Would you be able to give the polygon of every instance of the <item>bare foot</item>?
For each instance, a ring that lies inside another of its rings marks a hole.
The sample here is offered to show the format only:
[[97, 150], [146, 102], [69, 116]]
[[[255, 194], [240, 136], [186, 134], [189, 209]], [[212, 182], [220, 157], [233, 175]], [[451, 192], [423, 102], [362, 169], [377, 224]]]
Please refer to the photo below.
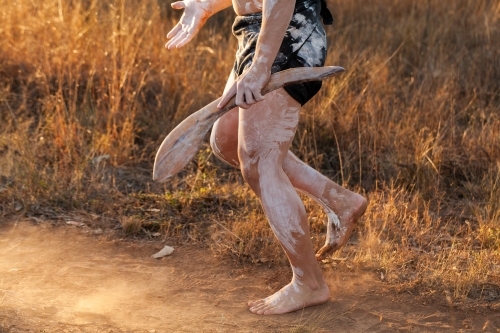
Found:
[[301, 284], [293, 281], [272, 295], [266, 298], [248, 303], [249, 309], [252, 313], [263, 315], [280, 314], [292, 312], [310, 306], [322, 304], [328, 301], [330, 294], [328, 286], [323, 282], [320, 288], [313, 289], [304, 284]]
[[337, 215], [330, 206], [331, 204], [322, 203], [322, 205], [326, 211], [328, 219], [327, 226], [327, 233], [324, 246], [317, 252], [316, 256], [317, 260], [322, 260], [328, 255], [338, 250], [346, 244], [351, 235], [357, 221], [364, 213], [367, 207], [368, 203], [366, 199], [360, 195], [353, 193], [347, 200], [350, 207]]

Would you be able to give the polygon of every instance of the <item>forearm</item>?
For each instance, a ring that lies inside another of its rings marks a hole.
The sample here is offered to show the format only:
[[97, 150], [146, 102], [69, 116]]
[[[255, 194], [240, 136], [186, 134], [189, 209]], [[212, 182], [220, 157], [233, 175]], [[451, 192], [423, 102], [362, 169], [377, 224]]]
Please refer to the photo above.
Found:
[[277, 55], [287, 29], [292, 18], [295, 4], [295, 0], [263, 0], [262, 19], [262, 25], [257, 42], [255, 56], [255, 63], [269, 72]]
[[218, 105], [221, 109], [235, 93], [236, 95], [235, 101], [237, 105], [245, 109], [250, 107], [250, 105], [263, 100], [262, 89], [268, 81], [271, 74], [272, 65], [277, 55], [288, 27], [292, 18], [295, 5], [295, 0], [264, 0], [262, 11], [262, 25], [257, 42], [256, 49], [252, 64], [249, 69], [240, 75], [231, 88], [225, 91]]

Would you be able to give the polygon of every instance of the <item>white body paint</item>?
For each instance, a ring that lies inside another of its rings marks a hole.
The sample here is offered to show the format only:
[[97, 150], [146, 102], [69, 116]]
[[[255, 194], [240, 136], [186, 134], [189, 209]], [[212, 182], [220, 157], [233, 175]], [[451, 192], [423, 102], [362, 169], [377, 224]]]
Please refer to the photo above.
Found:
[[[263, 16], [265, 19], [269, 19], [271, 17], [273, 10], [275, 15], [280, 13], [280, 9], [278, 8], [275, 9], [276, 5], [278, 4], [278, 0], [266, 0], [264, 8], [267, 8], [267, 10], [263, 11]], [[279, 16], [275, 18], [279, 18]]]
[[266, 215], [271, 222], [271, 228], [282, 244], [289, 252], [298, 255], [296, 247], [298, 236], [306, 234], [300, 224], [300, 213], [295, 209], [291, 208], [288, 202], [290, 195], [295, 195], [292, 185], [287, 188], [277, 186], [275, 172], [270, 172], [270, 170], [276, 169], [281, 147], [289, 142], [294, 135], [298, 120], [299, 107], [291, 107], [287, 105], [286, 95], [281, 94], [273, 97], [273, 108], [262, 104], [258, 113], [250, 110], [240, 124], [242, 131], [252, 134], [241, 138], [240, 148], [250, 156], [245, 159], [245, 166], [255, 169], [251, 172], [257, 173], [259, 180], [260, 198], [264, 208]]
[[[297, 199], [294, 187], [304, 192], [312, 197], [326, 209], [328, 218], [327, 239], [324, 246], [320, 251], [324, 254], [338, 247], [349, 237], [354, 221], [346, 209], [352, 201], [352, 192], [345, 190], [299, 160], [287, 150], [298, 122], [299, 106], [291, 102], [289, 95], [281, 93], [273, 95], [266, 101], [247, 110], [241, 109], [232, 111], [215, 124], [211, 138], [212, 147], [223, 140], [217, 140], [230, 133], [233, 144], [215, 148], [224, 160], [240, 165], [245, 177], [260, 199], [273, 231], [290, 258], [293, 271], [292, 281], [281, 290], [264, 299], [249, 303], [250, 311], [260, 314], [282, 313], [292, 311], [310, 305], [321, 303], [327, 300], [329, 293], [318, 269], [311, 246], [308, 225], [302, 203]], [[275, 158], [277, 154], [285, 155], [281, 170]], [[235, 146], [239, 144], [239, 157], [235, 151]], [[351, 211], [356, 211], [360, 208], [358, 203]], [[235, 158], [230, 156], [238, 156], [239, 163], [234, 163]], [[230, 129], [238, 133], [237, 137]], [[338, 210], [339, 214], [335, 213], [333, 209]], [[284, 177], [286, 183], [281, 184]]]
[[[262, 11], [263, 22], [258, 39], [253, 64], [235, 81], [229, 80], [218, 105], [221, 109], [235, 94], [236, 105], [240, 106], [239, 115], [238, 140], [234, 140], [238, 146], [238, 157], [227, 158], [225, 149], [216, 148], [216, 154], [233, 163], [238, 160], [244, 177], [260, 199], [269, 222], [276, 236], [282, 245], [290, 261], [293, 271], [292, 281], [279, 291], [265, 299], [249, 303], [251, 312], [259, 314], [279, 314], [297, 310], [303, 307], [327, 302], [329, 295], [329, 291], [315, 257], [310, 238], [307, 219], [304, 207], [293, 186], [315, 195], [327, 208], [334, 207], [336, 201], [331, 198], [324, 198], [326, 187], [330, 190], [337, 185], [328, 184], [329, 179], [316, 189], [309, 186], [318, 179], [318, 174], [313, 174], [314, 182], [300, 180], [302, 173], [294, 174], [293, 169], [308, 168], [307, 166], [298, 164], [288, 150], [297, 126], [300, 105], [281, 89], [264, 101], [261, 91], [269, 79], [272, 63], [277, 56], [280, 45], [293, 13], [293, 2], [285, 0], [263, 0], [262, 5], [258, 7], [255, 0], [234, 0], [233, 7], [238, 15], [250, 14], [249, 11]], [[188, 0], [177, 2], [171, 5], [177, 9], [185, 9], [180, 21], [168, 35], [167, 48], [181, 47], [191, 40], [209, 16], [229, 5], [227, 0]], [[350, 217], [346, 218], [346, 214], [336, 214], [332, 211], [328, 216], [339, 229], [345, 228], [346, 222], [352, 222]], [[211, 142], [225, 144], [223, 139], [219, 140], [216, 134]], [[301, 22], [306, 20], [305, 16], [298, 14], [296, 18]], [[306, 32], [292, 31], [298, 36]], [[216, 123], [214, 131], [218, 128]]]
[[183, 1], [178, 1], [171, 4], [174, 9], [184, 9], [184, 12], [180, 20], [167, 35], [167, 38], [171, 40], [165, 45], [167, 49], [179, 48], [191, 41], [205, 23], [208, 18], [217, 12], [231, 5], [231, 0], [185, 0]]

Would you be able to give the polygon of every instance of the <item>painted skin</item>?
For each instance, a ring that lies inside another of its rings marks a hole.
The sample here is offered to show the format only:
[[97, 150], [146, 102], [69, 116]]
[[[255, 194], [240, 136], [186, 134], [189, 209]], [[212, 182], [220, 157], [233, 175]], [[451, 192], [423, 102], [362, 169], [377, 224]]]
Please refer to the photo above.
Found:
[[[294, 187], [316, 199], [327, 210], [329, 219], [326, 243], [316, 256], [320, 258], [344, 245], [351, 234], [355, 222], [363, 213], [367, 203], [364, 198], [341, 187], [306, 165], [293, 155], [289, 150], [299, 118], [300, 104], [281, 89], [269, 94], [265, 100], [260, 92], [269, 79], [272, 65], [294, 10], [294, 3], [286, 0], [266, 0], [262, 2], [255, 0], [234, 0], [232, 4], [236, 14], [241, 15], [262, 12], [263, 21], [257, 44], [254, 64], [236, 80], [230, 76], [220, 103], [221, 108], [235, 93], [239, 109], [234, 109], [222, 117], [214, 126], [211, 143], [217, 155], [234, 165], [241, 166], [242, 175], [260, 200], [271, 227], [288, 257], [293, 270], [292, 282], [269, 297], [248, 303], [250, 311], [257, 314], [279, 314], [326, 302], [330, 295], [328, 287], [325, 283], [310, 240], [308, 223], [304, 207]], [[169, 49], [181, 47], [190, 41], [211, 15], [231, 5], [228, 0], [187, 0], [171, 4], [174, 9], [185, 9], [181, 19], [167, 36], [170, 40], [165, 46]]]
[[[328, 219], [327, 224], [327, 233], [324, 246], [315, 254], [318, 261], [324, 259], [330, 254], [338, 250], [346, 244], [355, 226], [355, 222], [362, 216], [367, 206], [367, 201], [360, 195], [350, 191], [337, 184], [303, 162], [289, 150], [282, 164], [283, 170], [296, 190], [310, 197], [324, 208]], [[238, 109], [236, 108], [226, 114], [214, 124], [210, 140], [213, 151], [216, 156], [232, 166], [240, 168], [237, 151], [238, 143], [238, 126], [239, 120]]]

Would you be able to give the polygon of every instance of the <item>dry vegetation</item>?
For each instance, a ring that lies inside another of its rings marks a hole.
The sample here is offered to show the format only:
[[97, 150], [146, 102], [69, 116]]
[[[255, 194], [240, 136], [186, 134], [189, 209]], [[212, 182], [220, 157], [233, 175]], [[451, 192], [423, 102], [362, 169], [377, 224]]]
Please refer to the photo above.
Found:
[[[181, 50], [165, 51], [166, 34], [178, 17], [169, 8], [169, 2], [144, 1], [50, 0], [0, 1], [0, 221], [23, 217], [39, 220], [63, 220], [64, 216], [109, 228], [121, 225], [131, 235], [151, 235], [155, 231], [180, 242], [193, 241], [210, 246], [216, 253], [256, 263], [284, 265], [283, 258], [257, 202], [236, 171], [215, 160], [207, 146], [183, 173], [165, 185], [151, 182], [152, 160], [162, 138], [185, 116], [219, 96], [231, 67], [236, 44], [230, 33], [233, 14], [226, 10], [210, 20], [198, 39]], [[340, 183], [366, 194], [371, 203], [350, 244], [335, 256], [346, 260], [327, 260], [325, 265], [334, 269], [369, 269], [398, 289], [417, 293], [446, 295], [455, 302], [475, 300], [497, 303], [500, 299], [500, 2], [492, 0], [422, 1], [411, 0], [351, 1], [329, 0], [337, 22], [327, 29], [329, 40], [328, 65], [341, 65], [348, 70], [343, 76], [327, 82], [319, 95], [305, 107], [293, 149], [301, 158]], [[325, 216], [317, 206], [305, 199], [316, 244], [320, 246]]]

